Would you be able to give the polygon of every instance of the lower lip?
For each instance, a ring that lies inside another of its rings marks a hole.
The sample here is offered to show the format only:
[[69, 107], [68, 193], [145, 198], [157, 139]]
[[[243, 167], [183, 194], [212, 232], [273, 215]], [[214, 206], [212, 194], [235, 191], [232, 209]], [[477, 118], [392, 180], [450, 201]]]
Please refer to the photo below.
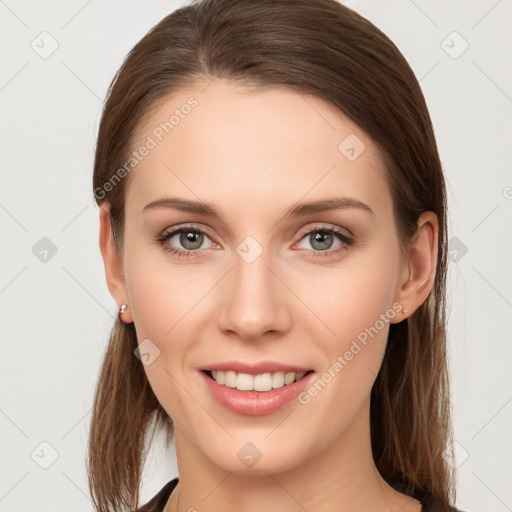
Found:
[[312, 372], [294, 383], [264, 392], [252, 391], [243, 391], [223, 385], [218, 384], [215, 380], [211, 379], [204, 371], [200, 371], [200, 373], [210, 391], [220, 404], [224, 405], [228, 409], [234, 412], [247, 415], [262, 415], [272, 413], [295, 399], [307, 386], [315, 372]]

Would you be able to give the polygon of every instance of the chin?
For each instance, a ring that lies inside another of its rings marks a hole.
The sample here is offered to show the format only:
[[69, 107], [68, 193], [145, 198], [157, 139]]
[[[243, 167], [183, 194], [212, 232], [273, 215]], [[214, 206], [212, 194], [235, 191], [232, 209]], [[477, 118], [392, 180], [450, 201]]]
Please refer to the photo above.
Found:
[[[229, 445], [221, 447], [222, 453], [206, 454], [212, 462], [227, 472], [232, 472], [239, 475], [266, 476], [270, 473], [277, 474], [289, 471], [301, 465], [303, 461], [303, 455], [298, 453], [297, 448], [298, 442], [292, 444], [286, 447], [281, 446], [277, 440], [273, 442], [267, 439], [265, 442], [260, 443], [256, 440], [253, 442], [246, 440], [239, 442], [230, 440]], [[264, 435], [269, 435], [267, 430]]]

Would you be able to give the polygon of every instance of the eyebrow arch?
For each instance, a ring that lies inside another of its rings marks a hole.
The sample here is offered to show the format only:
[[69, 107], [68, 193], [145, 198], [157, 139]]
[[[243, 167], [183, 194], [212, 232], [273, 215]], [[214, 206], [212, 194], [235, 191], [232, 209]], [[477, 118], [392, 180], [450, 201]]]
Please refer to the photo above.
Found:
[[[337, 209], [356, 208], [369, 212], [372, 216], [376, 216], [374, 212], [366, 203], [356, 199], [344, 197], [337, 197], [328, 199], [299, 203], [287, 210], [284, 217], [298, 217]], [[144, 207], [142, 212], [163, 208], [169, 208], [187, 212], [205, 215], [211, 217], [216, 217], [223, 220], [223, 217], [214, 205], [209, 203], [188, 200], [172, 197], [165, 197], [151, 202]]]
[[363, 210], [369, 212], [373, 217], [375, 214], [371, 208], [365, 203], [356, 199], [344, 197], [336, 197], [336, 198], [300, 203], [291, 208], [286, 212], [285, 216], [290, 217], [297, 217], [310, 214], [339, 209], [354, 208]]

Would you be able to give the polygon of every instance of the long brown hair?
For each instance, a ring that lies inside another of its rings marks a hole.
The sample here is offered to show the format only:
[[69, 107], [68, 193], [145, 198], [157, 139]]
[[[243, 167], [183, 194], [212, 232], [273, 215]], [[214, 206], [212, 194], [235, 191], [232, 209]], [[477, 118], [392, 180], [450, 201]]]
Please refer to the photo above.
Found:
[[[405, 493], [422, 497], [431, 496], [443, 506], [455, 500], [454, 475], [443, 455], [452, 435], [445, 329], [446, 235], [446, 195], [444, 178], [431, 121], [423, 95], [411, 68], [396, 46], [371, 22], [334, 0], [197, 0], [165, 17], [131, 50], [111, 84], [99, 127], [93, 177], [94, 196], [98, 206], [107, 201], [116, 248], [122, 256], [123, 244], [125, 192], [130, 175], [120, 172], [133, 149], [134, 136], [145, 114], [170, 92], [183, 88], [199, 79], [224, 79], [252, 87], [286, 86], [299, 93], [314, 95], [331, 103], [361, 127], [372, 139], [382, 152], [393, 200], [395, 220], [401, 243], [405, 247], [416, 231], [418, 216], [427, 210], [436, 213], [439, 222], [438, 258], [433, 288], [428, 299], [405, 321], [391, 325], [386, 353], [371, 395], [371, 439], [375, 465], [387, 482], [401, 485]], [[89, 486], [97, 511], [104, 512], [137, 507], [141, 475], [150, 440], [148, 436], [162, 429], [171, 442], [174, 424], [155, 397], [139, 360], [133, 354], [137, 341], [135, 326], [115, 321], [106, 349], [95, 393], [88, 449]]]

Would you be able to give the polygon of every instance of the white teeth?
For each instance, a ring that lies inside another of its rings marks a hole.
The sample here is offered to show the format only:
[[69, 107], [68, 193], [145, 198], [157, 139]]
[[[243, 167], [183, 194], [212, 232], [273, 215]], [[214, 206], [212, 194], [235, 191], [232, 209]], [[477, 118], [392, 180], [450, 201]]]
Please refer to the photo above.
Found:
[[286, 373], [285, 378], [285, 385], [291, 384], [294, 381], [295, 377], [295, 373], [293, 372], [289, 372], [291, 373]]
[[254, 385], [254, 380], [252, 376], [248, 374], [240, 373], [237, 376], [236, 384], [236, 388], [239, 390], [252, 390]]
[[[235, 388], [237, 383], [237, 374], [233, 371], [226, 371], [228, 372], [224, 372], [224, 385], [225, 385], [229, 387]], [[219, 372], [217, 373], [223, 373], [221, 372], [217, 371]]]
[[279, 388], [284, 386], [285, 379], [285, 375], [284, 372], [277, 372], [273, 374], [272, 379], [272, 387], [275, 388]]
[[285, 373], [281, 371], [273, 373], [266, 373], [257, 375], [253, 375], [242, 373], [237, 373], [233, 371], [219, 371], [211, 371], [214, 380], [219, 384], [234, 388], [243, 391], [247, 390], [264, 391], [268, 391], [272, 389], [276, 389], [292, 383], [304, 377], [305, 372], [296, 373], [292, 372]]
[[272, 377], [271, 373], [264, 373], [266, 374], [257, 375], [252, 378], [253, 382], [253, 389], [257, 391], [268, 391], [273, 388], [273, 384]]

